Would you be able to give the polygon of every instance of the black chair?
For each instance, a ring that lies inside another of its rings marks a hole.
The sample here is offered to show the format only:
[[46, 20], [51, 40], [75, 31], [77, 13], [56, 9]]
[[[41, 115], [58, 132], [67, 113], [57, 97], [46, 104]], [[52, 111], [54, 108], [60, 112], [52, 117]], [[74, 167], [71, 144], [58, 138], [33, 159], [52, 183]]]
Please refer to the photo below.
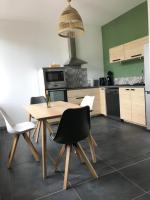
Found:
[[42, 103], [46, 103], [46, 98], [43, 96], [38, 96], [36, 97], [31, 97], [30, 102], [30, 104], [37, 104]]
[[[46, 103], [46, 98], [43, 96], [39, 96], [35, 97], [31, 97], [30, 102], [30, 104], [35, 104]], [[41, 126], [41, 121], [38, 121], [36, 125], [36, 127], [33, 134], [33, 137], [35, 137], [35, 142], [38, 143], [39, 133]], [[32, 117], [33, 116], [29, 115], [29, 121], [31, 121]]]
[[72, 148], [74, 148], [79, 158], [83, 160], [87, 166], [94, 178], [98, 178], [96, 172], [87, 157], [83, 149], [79, 143], [78, 142], [85, 139], [89, 136], [90, 132], [90, 113], [89, 106], [85, 106], [85, 107], [73, 109], [68, 109], [64, 112], [60, 121], [56, 135], [53, 138], [54, 141], [63, 145], [59, 153], [59, 156], [55, 163], [55, 169], [56, 171], [61, 158], [65, 152], [66, 151], [65, 171], [64, 180], [64, 184], [63, 189], [67, 189], [68, 172], [69, 168], [69, 164], [70, 156]]

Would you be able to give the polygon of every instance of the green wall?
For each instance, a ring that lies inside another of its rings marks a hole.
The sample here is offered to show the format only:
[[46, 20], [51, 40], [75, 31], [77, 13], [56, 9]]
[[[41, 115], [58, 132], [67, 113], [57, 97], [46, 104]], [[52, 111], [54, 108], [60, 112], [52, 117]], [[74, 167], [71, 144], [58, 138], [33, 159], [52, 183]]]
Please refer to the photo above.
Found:
[[142, 72], [144, 64], [143, 59], [141, 60], [128, 61], [121, 63], [116, 63], [110, 64], [109, 61], [109, 48], [131, 41], [144, 36], [148, 35], [148, 15], [147, 2], [144, 2], [131, 10], [124, 14], [107, 24], [103, 26], [102, 27], [103, 52], [104, 66], [104, 68], [105, 76], [109, 70], [113, 71], [115, 77], [117, 77], [138, 76], [142, 74]]

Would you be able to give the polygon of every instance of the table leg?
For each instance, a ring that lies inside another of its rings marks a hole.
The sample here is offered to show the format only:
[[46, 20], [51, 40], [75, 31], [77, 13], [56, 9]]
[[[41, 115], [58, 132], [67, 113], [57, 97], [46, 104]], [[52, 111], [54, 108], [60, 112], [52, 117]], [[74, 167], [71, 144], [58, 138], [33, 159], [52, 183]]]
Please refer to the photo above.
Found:
[[47, 163], [46, 148], [46, 124], [45, 120], [43, 120], [41, 121], [42, 135], [42, 169], [43, 179], [45, 179], [47, 175]]

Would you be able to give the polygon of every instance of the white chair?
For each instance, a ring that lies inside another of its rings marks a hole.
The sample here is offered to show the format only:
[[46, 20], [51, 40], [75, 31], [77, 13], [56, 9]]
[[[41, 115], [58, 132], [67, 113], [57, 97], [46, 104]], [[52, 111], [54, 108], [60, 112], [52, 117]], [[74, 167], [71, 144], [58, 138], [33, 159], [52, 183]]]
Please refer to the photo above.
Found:
[[85, 96], [82, 101], [80, 105], [82, 107], [89, 106], [90, 107], [90, 111], [92, 111], [93, 107], [93, 103], [94, 103], [95, 96]]
[[34, 129], [35, 127], [34, 123], [30, 122], [25, 122], [14, 124], [10, 118], [3, 109], [0, 108], [0, 113], [3, 117], [5, 121], [7, 130], [8, 133], [14, 136], [12, 147], [9, 155], [8, 164], [8, 168], [11, 168], [11, 165], [13, 160], [17, 145], [20, 135], [24, 135], [23, 136], [25, 140], [29, 146], [32, 153], [36, 161], [39, 161], [39, 157], [38, 153], [30, 140], [30, 139], [27, 134], [30, 130]]
[[[96, 163], [96, 159], [95, 148], [97, 145], [96, 141], [95, 140], [91, 134], [90, 132], [90, 136], [88, 138], [88, 142], [90, 147], [92, 159], [93, 163]], [[93, 109], [93, 107], [95, 96], [85, 96], [82, 101], [80, 105], [81, 107], [88, 106], [90, 107], [90, 111], [94, 110]]]

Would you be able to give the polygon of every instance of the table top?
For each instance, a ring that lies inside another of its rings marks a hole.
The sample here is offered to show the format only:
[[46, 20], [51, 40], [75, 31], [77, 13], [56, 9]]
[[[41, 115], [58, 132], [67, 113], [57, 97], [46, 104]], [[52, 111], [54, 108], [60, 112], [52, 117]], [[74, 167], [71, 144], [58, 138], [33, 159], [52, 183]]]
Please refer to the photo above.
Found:
[[43, 119], [51, 119], [56, 118], [61, 116], [66, 109], [73, 108], [79, 108], [80, 106], [76, 104], [71, 103], [62, 101], [55, 101], [57, 102], [52, 102], [50, 103], [50, 107], [48, 108], [46, 103], [34, 104], [32, 104], [25, 106], [25, 110], [33, 117], [38, 120]]

